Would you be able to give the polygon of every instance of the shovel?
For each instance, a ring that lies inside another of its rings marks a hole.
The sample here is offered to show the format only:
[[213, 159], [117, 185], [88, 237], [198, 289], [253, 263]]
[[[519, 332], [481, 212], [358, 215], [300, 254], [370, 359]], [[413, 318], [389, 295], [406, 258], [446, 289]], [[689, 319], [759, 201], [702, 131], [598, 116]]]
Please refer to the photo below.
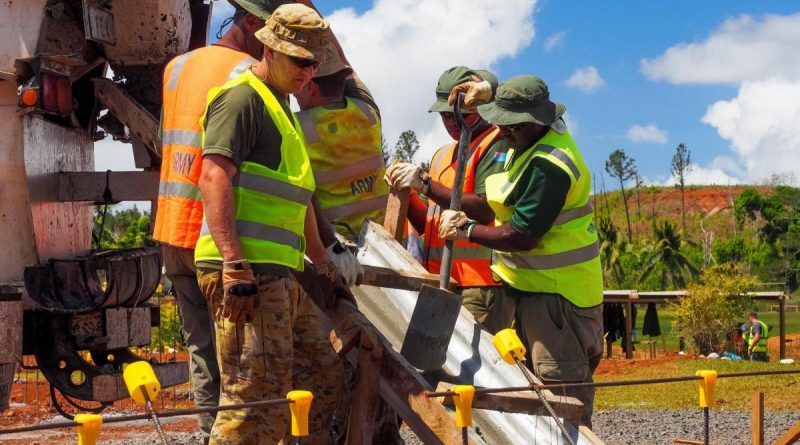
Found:
[[[411, 365], [424, 371], [432, 371], [440, 369], [447, 359], [447, 351], [461, 307], [462, 296], [448, 290], [455, 242], [447, 240], [445, 244], [441, 262], [439, 288], [422, 284], [418, 297], [401, 349], [401, 353]], [[455, 106], [455, 115], [461, 129], [457, 152], [456, 174], [451, 196], [450, 209], [460, 211], [465, 171], [472, 132], [479, 120], [471, 127], [466, 124], [461, 108], [465, 94], [459, 93]]]

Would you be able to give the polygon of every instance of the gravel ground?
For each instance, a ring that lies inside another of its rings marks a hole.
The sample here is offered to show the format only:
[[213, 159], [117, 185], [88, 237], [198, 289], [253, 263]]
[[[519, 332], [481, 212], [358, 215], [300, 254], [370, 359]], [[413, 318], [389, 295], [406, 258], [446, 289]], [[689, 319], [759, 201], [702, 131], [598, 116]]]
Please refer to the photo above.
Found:
[[[593, 416], [593, 430], [607, 445], [650, 444], [654, 445], [672, 444], [672, 439], [679, 438], [698, 440], [703, 440], [703, 419], [702, 410], [663, 411], [647, 411], [613, 410], [595, 412]], [[712, 410], [710, 416], [710, 442], [730, 445], [749, 444], [751, 431], [750, 412]], [[793, 425], [800, 421], [800, 411], [765, 413], [765, 443], [772, 443]]]

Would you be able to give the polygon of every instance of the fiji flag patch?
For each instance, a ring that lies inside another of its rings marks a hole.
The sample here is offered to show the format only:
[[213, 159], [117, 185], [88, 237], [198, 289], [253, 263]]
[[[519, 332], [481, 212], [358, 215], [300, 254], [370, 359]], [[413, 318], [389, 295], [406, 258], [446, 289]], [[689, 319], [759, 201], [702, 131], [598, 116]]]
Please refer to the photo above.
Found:
[[496, 151], [494, 155], [494, 161], [499, 162], [505, 162], [506, 160], [506, 152], [498, 152]]

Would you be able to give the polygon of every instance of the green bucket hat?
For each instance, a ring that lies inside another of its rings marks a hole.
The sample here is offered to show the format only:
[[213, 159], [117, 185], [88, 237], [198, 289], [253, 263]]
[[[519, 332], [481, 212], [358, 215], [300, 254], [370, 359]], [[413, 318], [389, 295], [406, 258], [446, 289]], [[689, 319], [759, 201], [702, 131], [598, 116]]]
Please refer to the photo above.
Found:
[[298, 3], [284, 4], [277, 8], [266, 22], [266, 25], [255, 33], [255, 37], [269, 48], [289, 56], [322, 62], [325, 49], [329, 44], [329, 24], [313, 9]]
[[229, 0], [229, 2], [235, 6], [239, 6], [248, 12], [266, 21], [276, 8], [284, 4], [294, 3], [294, 0]]
[[453, 106], [448, 105], [448, 98], [451, 91], [454, 87], [463, 83], [474, 80], [472, 76], [477, 76], [482, 80], [486, 80], [492, 83], [496, 84], [496, 77], [490, 72], [482, 70], [473, 70], [465, 66], [456, 66], [445, 71], [439, 78], [436, 89], [436, 100], [429, 108], [428, 112], [454, 112]]
[[500, 125], [513, 125], [531, 122], [546, 126], [552, 125], [566, 112], [566, 105], [552, 102], [549, 97], [549, 89], [543, 80], [535, 76], [516, 76], [509, 79], [498, 87], [495, 96], [494, 101], [488, 104], [478, 106], [478, 111], [482, 118], [493, 124]]

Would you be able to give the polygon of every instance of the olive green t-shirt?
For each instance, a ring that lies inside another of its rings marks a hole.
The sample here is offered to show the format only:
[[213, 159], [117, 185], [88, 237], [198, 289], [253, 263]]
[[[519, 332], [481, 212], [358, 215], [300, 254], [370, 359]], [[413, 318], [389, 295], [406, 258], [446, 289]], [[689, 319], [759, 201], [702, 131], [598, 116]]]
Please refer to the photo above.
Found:
[[485, 184], [486, 178], [494, 174], [502, 172], [506, 158], [507, 153], [509, 146], [508, 142], [505, 138], [499, 137], [493, 144], [486, 149], [478, 163], [475, 170], [475, 194], [482, 195], [486, 194]]
[[[257, 91], [247, 84], [241, 84], [223, 92], [209, 105], [207, 115], [206, 134], [203, 149], [203, 155], [215, 154], [230, 158], [238, 168], [244, 160], [257, 163], [276, 170], [282, 160], [280, 150], [282, 136]], [[288, 101], [273, 88], [268, 86], [288, 116], [292, 116]]]
[[[231, 159], [238, 168], [244, 161], [257, 163], [276, 170], [282, 160], [281, 149], [282, 136], [257, 91], [247, 84], [241, 84], [221, 93], [208, 107], [203, 156], [212, 154], [224, 156]], [[260, 263], [251, 265], [255, 273], [277, 276], [289, 276], [289, 268], [276, 264]], [[282, 96], [277, 90], [267, 85], [286, 113], [291, 118], [292, 114], [286, 97]], [[217, 261], [204, 261], [197, 264], [201, 268], [219, 269], [223, 265]]]
[[[522, 173], [515, 189], [510, 193], [505, 202], [506, 206], [514, 206], [515, 210], [511, 218], [511, 226], [516, 232], [536, 238], [542, 237], [549, 231], [565, 205], [570, 186], [570, 176], [556, 165], [544, 158], [536, 157], [528, 165]], [[514, 156], [522, 156], [527, 150], [520, 152], [515, 152]]]

